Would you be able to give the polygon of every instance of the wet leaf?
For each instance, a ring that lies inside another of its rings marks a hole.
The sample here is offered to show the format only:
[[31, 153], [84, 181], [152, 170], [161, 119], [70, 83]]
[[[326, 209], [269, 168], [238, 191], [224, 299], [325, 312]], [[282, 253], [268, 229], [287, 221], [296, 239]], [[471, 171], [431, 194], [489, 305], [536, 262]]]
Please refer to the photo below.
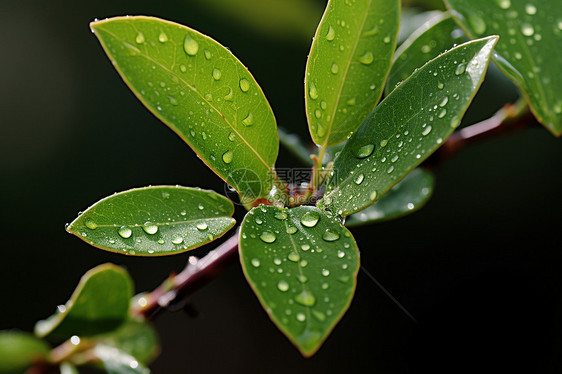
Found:
[[305, 96], [307, 117], [312, 138], [318, 145], [331, 146], [342, 142], [360, 126], [362, 122], [373, 109], [380, 98], [390, 67], [399, 27], [400, 7], [400, 0], [330, 0], [315, 36], [308, 59], [305, 78]]
[[394, 61], [388, 79], [385, 94], [388, 95], [399, 83], [407, 78], [418, 68], [422, 66], [428, 61], [436, 57], [441, 53], [465, 41], [466, 37], [464, 33], [447, 13], [440, 13], [425, 23], [418, 29], [397, 49]]
[[132, 280], [127, 272], [122, 268], [109, 263], [95, 267], [84, 274], [69, 301], [57, 308], [57, 312], [46, 320], [39, 321], [35, 327], [35, 334], [39, 337], [47, 337], [54, 340], [65, 340], [74, 335], [81, 336], [90, 336], [114, 330], [120, 326], [127, 318], [130, 300], [133, 292]]
[[562, 60], [562, 8], [559, 1], [545, 0], [448, 0], [444, 2], [451, 8], [456, 19], [471, 37], [477, 38], [496, 33], [500, 38], [493, 57], [497, 66], [518, 85], [522, 88], [534, 114], [541, 123], [556, 136], [562, 135], [562, 95], [560, 94], [562, 85], [562, 76], [559, 65]]
[[376, 108], [359, 129], [349, 140], [334, 163], [332, 173], [327, 185], [327, 191], [318, 206], [338, 215], [345, 216], [360, 211], [374, 203], [439, 147], [458, 125], [481, 83], [487, 68], [493, 47], [497, 41], [497, 37], [489, 37], [460, 45], [430, 61], [401, 84]]
[[248, 281], [270, 318], [301, 352], [305, 356], [310, 356], [315, 353], [348, 308], [354, 293], [359, 262], [358, 249], [349, 231], [338, 221], [314, 207], [304, 206], [291, 209], [282, 209], [271, 206], [259, 206], [246, 215], [241, 227], [240, 254], [243, 271]]
[[86, 210], [67, 227], [67, 231], [92, 245], [105, 250], [125, 254], [143, 256], [160, 256], [180, 253], [193, 249], [217, 239], [225, 233], [236, 223], [231, 217], [234, 211], [233, 203], [223, 196], [212, 191], [178, 186], [154, 186], [128, 190], [110, 196], [99, 201]]
[[138, 362], [136, 358], [114, 347], [103, 344], [98, 344], [91, 352], [92, 356], [100, 360], [104, 368], [108, 374], [149, 374], [150, 370], [140, 363]]
[[346, 220], [346, 226], [349, 227], [385, 221], [398, 218], [412, 213], [420, 209], [425, 205], [432, 195], [434, 183], [434, 177], [432, 173], [421, 168], [416, 168], [397, 184], [377, 202], [369, 207], [359, 212], [349, 216]]
[[0, 373], [5, 374], [20, 374], [26, 371], [35, 361], [46, 357], [50, 349], [48, 345], [43, 341], [38, 339], [32, 335], [27, 333], [14, 331], [5, 331], [0, 331]]
[[91, 23], [91, 27], [117, 70], [134, 93], [148, 109], [180, 136], [214, 172], [248, 199], [267, 196], [272, 187], [273, 166], [278, 152], [278, 140], [275, 118], [267, 100], [254, 78], [232, 53], [212, 39], [196, 31], [181, 25], [155, 18], [139, 16], [135, 17], [119, 17]]

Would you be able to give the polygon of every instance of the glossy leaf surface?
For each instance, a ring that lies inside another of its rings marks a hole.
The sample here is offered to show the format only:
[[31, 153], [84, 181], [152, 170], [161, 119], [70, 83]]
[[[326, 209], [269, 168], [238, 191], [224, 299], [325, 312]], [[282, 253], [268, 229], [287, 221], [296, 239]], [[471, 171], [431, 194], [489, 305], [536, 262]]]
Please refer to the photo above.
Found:
[[147, 374], [151, 371], [138, 362], [136, 358], [114, 347], [102, 344], [98, 344], [92, 351], [92, 355], [102, 362], [105, 371], [109, 374]]
[[316, 33], [308, 59], [305, 78], [305, 96], [307, 117], [312, 138], [318, 145], [331, 146], [342, 142], [359, 127], [362, 122], [373, 109], [380, 98], [391, 63], [399, 28], [400, 0], [330, 0]]
[[305, 206], [289, 209], [282, 209], [271, 206], [259, 206], [246, 215], [241, 227], [240, 252], [242, 267], [247, 279], [270, 318], [301, 352], [305, 357], [315, 353], [349, 306], [355, 289], [357, 272], [359, 267], [358, 249], [350, 232], [337, 221], [316, 208]]
[[278, 153], [278, 138], [273, 113], [261, 89], [246, 68], [225, 48], [210, 38], [182, 25], [150, 17], [119, 17], [90, 24], [92, 29], [119, 73], [135, 94], [146, 107], [190, 145], [200, 158], [224, 180], [248, 198], [267, 196], [272, 186], [272, 169]]
[[81, 336], [90, 336], [114, 330], [122, 324], [127, 318], [130, 299], [133, 293], [132, 281], [128, 273], [122, 268], [109, 263], [95, 267], [84, 274], [69, 301], [57, 308], [57, 312], [46, 320], [40, 321], [35, 325], [35, 334], [40, 337], [48, 337], [55, 340], [65, 340], [74, 335]]
[[460, 44], [466, 40], [464, 33], [447, 13], [441, 13], [425, 23], [417, 30], [397, 49], [392, 67], [389, 75], [385, 92], [387, 96], [399, 83], [407, 78], [413, 73], [415, 69], [421, 67], [428, 61], [436, 57], [441, 53], [451, 48], [456, 44]]
[[497, 37], [489, 37], [460, 45], [432, 60], [414, 73], [394, 90], [373, 112], [354, 135], [349, 140], [334, 163], [332, 174], [328, 182], [326, 195], [317, 205], [338, 215], [345, 216], [359, 211], [371, 205], [429, 156], [453, 131], [458, 125], [481, 83], [487, 68], [493, 47], [497, 41]]
[[562, 7], [560, 1], [544, 0], [447, 0], [446, 4], [453, 10], [453, 14], [470, 36], [476, 38], [497, 33], [500, 38], [493, 57], [499, 68], [522, 88], [536, 117], [549, 130], [559, 137], [562, 133], [562, 74], [560, 74], [560, 61], [562, 61]]
[[49, 353], [49, 346], [43, 341], [38, 339], [32, 335], [27, 333], [11, 331], [0, 331], [0, 373], [5, 374], [21, 374], [28, 368], [38, 359], [44, 358]]
[[410, 173], [379, 200], [376, 203], [365, 209], [348, 217], [345, 224], [349, 227], [395, 219], [412, 213], [420, 209], [425, 205], [432, 195], [434, 183], [434, 178], [433, 173], [420, 168], [416, 168]]
[[235, 220], [230, 217], [234, 211], [233, 203], [223, 196], [212, 191], [178, 186], [156, 186], [133, 189], [118, 193], [103, 199], [89, 208], [67, 227], [68, 231], [90, 244], [102, 249], [124, 254], [148, 256], [157, 256], [181, 253], [208, 243], [221, 236], [235, 224]]
[[156, 332], [150, 323], [145, 321], [138, 321], [130, 319], [116, 330], [106, 335], [97, 337], [103, 344], [116, 348], [125, 353], [135, 358], [140, 363], [147, 365], [159, 354], [159, 341]]

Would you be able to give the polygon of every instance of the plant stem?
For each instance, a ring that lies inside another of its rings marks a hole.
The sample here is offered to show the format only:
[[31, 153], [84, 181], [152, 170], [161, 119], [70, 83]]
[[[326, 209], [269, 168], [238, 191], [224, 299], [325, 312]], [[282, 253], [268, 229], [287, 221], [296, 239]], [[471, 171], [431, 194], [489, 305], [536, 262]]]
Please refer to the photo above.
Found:
[[144, 294], [137, 298], [133, 304], [131, 311], [132, 315], [147, 318], [152, 318], [162, 310], [185, 300], [187, 296], [218, 275], [223, 266], [234, 259], [237, 254], [239, 239], [239, 229], [235, 234], [201, 259], [191, 256], [185, 268], [177, 275], [172, 274], [157, 288], [150, 293]]

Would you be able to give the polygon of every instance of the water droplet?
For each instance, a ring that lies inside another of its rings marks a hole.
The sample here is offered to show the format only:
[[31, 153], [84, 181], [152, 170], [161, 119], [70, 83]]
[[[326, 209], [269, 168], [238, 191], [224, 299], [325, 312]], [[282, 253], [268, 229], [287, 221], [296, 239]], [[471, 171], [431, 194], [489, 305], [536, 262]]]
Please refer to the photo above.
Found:
[[199, 47], [198, 43], [188, 34], [185, 38], [184, 41], [184, 51], [190, 56], [194, 56], [197, 54]]
[[532, 36], [534, 33], [534, 29], [532, 25], [528, 23], [523, 23], [521, 26], [521, 31], [523, 35], [528, 36]]
[[298, 276], [297, 274], [297, 279], [302, 283], [306, 283], [308, 280], [309, 279], [305, 276], [301, 274], [299, 274]]
[[248, 92], [250, 88], [250, 83], [247, 79], [243, 78], [239, 81], [239, 86], [242, 92]]
[[263, 242], [268, 243], [272, 243], [276, 240], [276, 236], [273, 232], [269, 231], [264, 231], [260, 236], [260, 238]]
[[311, 99], [316, 100], [318, 97], [318, 92], [316, 87], [314, 83], [312, 82], [310, 82], [309, 87], [309, 95]]
[[197, 222], [196, 226], [198, 230], [203, 231], [208, 229], [208, 226], [206, 222], [203, 221], [198, 223]]
[[185, 65], [181, 64], [183, 65], [180, 65], [180, 71], [183, 73], [185, 73], [187, 69]]
[[432, 126], [430, 125], [426, 127], [422, 133], [422, 135], [426, 136], [427, 135], [431, 132], [432, 128]]
[[222, 74], [220, 70], [216, 68], [214, 68], [212, 73], [213, 79], [218, 80], [220, 80]]
[[338, 240], [340, 237], [340, 236], [337, 232], [329, 230], [325, 231], [322, 237], [324, 240], [330, 242]]
[[371, 192], [370, 196], [370, 200], [373, 201], [375, 200], [377, 195], [376, 191], [372, 191], [374, 192]]
[[296, 252], [292, 252], [288, 255], [288, 259], [293, 262], [298, 262], [300, 259], [300, 255]]
[[333, 63], [331, 67], [331, 73], [333, 74], [337, 74], [339, 72], [339, 68], [337, 64], [335, 63]]
[[231, 132], [228, 137], [228, 138], [230, 141], [234, 141], [236, 137], [235, 133], [233, 132]]
[[321, 322], [324, 322], [326, 319], [326, 315], [323, 313], [317, 310], [312, 310], [312, 315]]
[[442, 118], [446, 115], [447, 111], [444, 107], [438, 114], [438, 118]]
[[275, 258], [273, 261], [275, 265], [281, 265], [282, 263], [282, 262], [279, 258]]
[[394, 166], [391, 166], [387, 171], [388, 174], [391, 174], [394, 170]]
[[281, 211], [278, 212], [273, 216], [277, 219], [282, 221], [283, 220], [287, 219], [287, 214], [285, 212]]
[[330, 275], [330, 271], [327, 269], [322, 269], [321, 274], [326, 277]]
[[348, 282], [350, 278], [348, 277], [350, 276], [341, 276], [337, 278], [338, 280], [339, 281], [343, 283], [344, 283]]
[[296, 315], [296, 319], [301, 322], [305, 321], [306, 319], [306, 317], [304, 313], [297, 313]]
[[158, 226], [149, 222], [146, 222], [142, 228], [146, 233], [151, 235], [156, 234], [158, 230]]
[[280, 291], [285, 292], [289, 290], [289, 286], [288, 282], [284, 280], [280, 280], [277, 285], [277, 287]]
[[162, 31], [159, 35], [158, 40], [162, 43], [164, 43], [168, 41], [168, 36], [163, 32]]
[[440, 89], [440, 90], [444, 88], [444, 84], [440, 82], [438, 82], [438, 89]]
[[228, 164], [232, 162], [233, 158], [233, 152], [231, 151], [226, 151], [222, 156], [223, 161]]
[[294, 226], [289, 226], [286, 228], [286, 232], [289, 234], [293, 234], [297, 232], [297, 228]]
[[439, 105], [439, 106], [443, 107], [447, 104], [448, 100], [448, 96], [445, 96]]
[[181, 244], [183, 242], [183, 238], [179, 235], [174, 235], [171, 240], [172, 243], [178, 245], [176, 244]]
[[260, 266], [260, 263], [259, 259], [255, 258], [254, 257], [251, 261], [252, 266], [256, 267], [256, 268]]
[[484, 20], [479, 16], [473, 13], [472, 13], [468, 15], [468, 21], [470, 24], [475, 33], [480, 35], [484, 33], [486, 30], [487, 25], [486, 24]]
[[455, 74], [458, 75], [464, 74], [466, 70], [466, 66], [467, 64], [463, 62], [463, 63], [458, 64], [458, 65], [455, 71]]
[[530, 15], [535, 15], [537, 11], [537, 9], [534, 5], [530, 4], [527, 4], [525, 8], [526, 13]]
[[322, 283], [321, 287], [324, 291], [325, 290], [329, 288], [329, 284], [324, 282], [325, 283]]
[[374, 57], [372, 53], [373, 52], [368, 51], [360, 57], [359, 58], [359, 62], [365, 65], [369, 65], [370, 64], [374, 61]]
[[337, 256], [338, 258], [342, 258], [346, 255], [345, 254], [343, 251], [339, 250], [338, 249]]
[[335, 37], [335, 30], [330, 26], [326, 35], [326, 40], [331, 41], [333, 41]]
[[[374, 149], [375, 148], [373, 144], [367, 144], [357, 149], [355, 153], [355, 156], [360, 159], [365, 158], [369, 156], [373, 153]], [[381, 144], [382, 146], [382, 141]]]
[[164, 239], [159, 239], [157, 242], [162, 245], [165, 244], [165, 243]]
[[318, 119], [322, 117], [322, 113], [318, 108], [315, 112], [315, 117]]
[[364, 178], [364, 175], [362, 174], [358, 174], [355, 180], [355, 182], [358, 186], [359, 185], [363, 182]]
[[301, 222], [303, 226], [310, 227], [310, 228], [316, 226], [320, 218], [319, 214], [313, 211], [308, 211], [310, 212], [306, 212], [301, 218]]
[[431, 51], [431, 47], [428, 45], [423, 45], [421, 48], [422, 53], [429, 53]]
[[500, 8], [504, 9], [508, 9], [511, 5], [511, 1], [509, 0], [499, 0], [499, 4]]
[[122, 226], [118, 231], [119, 235], [124, 238], [128, 238], [131, 237], [132, 233], [132, 230], [128, 227], [126, 226]]
[[243, 124], [248, 127], [253, 125], [254, 118], [252, 113], [250, 111], [248, 115], [244, 120], [243, 118], [242, 122]]
[[306, 306], [312, 306], [315, 304], [316, 300], [313, 294], [306, 290], [304, 290], [296, 296], [295, 297], [295, 301], [300, 304]]
[[97, 228], [98, 226], [93, 220], [89, 219], [87, 221], [86, 219], [85, 225], [87, 228], [92, 229], [92, 230]]
[[145, 40], [144, 36], [142, 32], [138, 32], [138, 33], [135, 39], [136, 43], [141, 44], [145, 42]]
[[208, 50], [204, 50], [204, 54], [206, 59], [208, 60], [211, 59], [212, 55], [210, 51]]
[[308, 251], [310, 249], [310, 245], [306, 244], [302, 244], [304, 245], [301, 245], [301, 249], [304, 251]]
[[391, 39], [389, 35], [388, 35], [384, 37], [383, 42], [386, 44], [390, 43]]

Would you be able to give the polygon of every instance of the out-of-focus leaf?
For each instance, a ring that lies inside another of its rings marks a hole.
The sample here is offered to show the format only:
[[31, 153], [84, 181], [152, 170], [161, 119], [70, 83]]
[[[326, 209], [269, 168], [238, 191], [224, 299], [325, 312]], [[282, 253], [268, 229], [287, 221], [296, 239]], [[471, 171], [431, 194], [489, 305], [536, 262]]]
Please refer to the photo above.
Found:
[[234, 211], [233, 203], [223, 196], [212, 191], [178, 186], [154, 186], [128, 190], [110, 196], [101, 200], [86, 210], [67, 227], [68, 231], [90, 244], [102, 249], [124, 254], [147, 256], [157, 256], [175, 254], [199, 247], [220, 237], [236, 223], [231, 217]]
[[478, 89], [484, 77], [493, 47], [498, 37], [489, 37], [460, 45], [432, 60], [414, 73], [394, 90], [372, 113], [357, 132], [349, 140], [334, 163], [324, 198], [318, 202], [318, 206], [340, 216], [346, 216], [362, 210], [375, 202], [438, 148], [441, 144], [456, 128]]
[[0, 331], [0, 374], [21, 374], [37, 360], [45, 358], [49, 351], [49, 346], [43, 341], [27, 333], [12, 331]]
[[103, 344], [98, 344], [92, 351], [93, 356], [102, 362], [104, 368], [108, 374], [149, 374], [150, 370], [143, 365], [134, 357], [114, 347]]

